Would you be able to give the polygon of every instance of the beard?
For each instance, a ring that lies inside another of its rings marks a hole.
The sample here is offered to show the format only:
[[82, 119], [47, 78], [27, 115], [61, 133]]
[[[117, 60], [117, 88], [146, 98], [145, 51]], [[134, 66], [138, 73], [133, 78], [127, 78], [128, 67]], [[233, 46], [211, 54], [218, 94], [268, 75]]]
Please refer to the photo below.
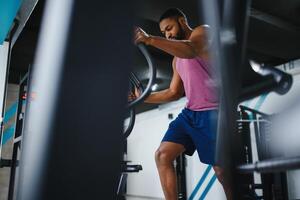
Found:
[[181, 40], [185, 39], [185, 36], [183, 28], [182, 28], [180, 23], [177, 21], [179, 29], [179, 30], [176, 36], [175, 36], [171, 39]]

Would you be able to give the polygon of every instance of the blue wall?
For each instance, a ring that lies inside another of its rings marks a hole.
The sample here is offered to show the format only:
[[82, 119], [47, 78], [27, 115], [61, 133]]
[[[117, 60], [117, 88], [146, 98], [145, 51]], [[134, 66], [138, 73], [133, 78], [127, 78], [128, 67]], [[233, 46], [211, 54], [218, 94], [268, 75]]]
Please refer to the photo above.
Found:
[[14, 19], [20, 7], [21, 3], [22, 0], [0, 0], [0, 45], [2, 45], [8, 33], [9, 32]]

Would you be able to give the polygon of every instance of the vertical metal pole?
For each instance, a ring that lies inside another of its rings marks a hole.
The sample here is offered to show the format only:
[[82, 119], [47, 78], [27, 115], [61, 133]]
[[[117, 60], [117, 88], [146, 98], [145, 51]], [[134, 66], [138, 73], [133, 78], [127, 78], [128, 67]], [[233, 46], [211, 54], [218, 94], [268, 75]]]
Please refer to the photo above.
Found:
[[186, 200], [187, 199], [186, 186], [186, 159], [184, 154], [182, 154], [176, 158], [176, 169], [177, 181], [178, 195], [178, 199], [182, 200]]
[[[241, 85], [241, 72], [243, 65], [243, 61], [246, 44], [247, 28], [250, 0], [243, 1], [239, 0], [229, 0], [223, 1], [211, 0], [209, 1], [201, 1], [200, 10], [204, 17], [204, 21], [211, 26], [213, 38], [213, 42], [211, 47], [212, 59], [212, 63], [217, 72], [216, 78], [219, 82], [220, 90], [220, 104], [218, 130], [216, 156], [217, 163], [224, 168], [226, 174], [231, 174], [226, 180], [230, 183], [233, 193], [233, 199], [242, 199], [242, 194], [239, 193], [239, 183], [237, 171], [235, 170], [235, 166], [241, 161], [242, 157], [241, 153], [242, 151], [241, 137], [237, 133], [236, 126], [238, 98]], [[219, 6], [221, 1], [223, 4], [223, 8]]]
[[17, 200], [63, 200], [70, 199], [74, 200], [91, 199], [116, 199], [117, 187], [120, 170], [120, 162], [122, 158], [123, 121], [127, 96], [129, 68], [132, 63], [132, 34], [133, 26], [132, 21], [131, 1], [113, 0], [104, 2], [96, 0], [92, 1], [72, 0], [52, 0], [47, 2], [38, 45], [36, 59], [34, 63], [29, 95], [33, 95], [26, 110], [23, 147], [20, 170]]

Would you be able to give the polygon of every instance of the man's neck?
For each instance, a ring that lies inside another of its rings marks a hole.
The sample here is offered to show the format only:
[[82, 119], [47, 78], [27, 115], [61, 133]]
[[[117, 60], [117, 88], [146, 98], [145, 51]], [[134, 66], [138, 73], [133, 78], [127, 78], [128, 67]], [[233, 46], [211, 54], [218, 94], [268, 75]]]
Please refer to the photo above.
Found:
[[193, 31], [193, 29], [192, 29], [188, 27], [187, 27], [185, 31], [185, 40], [188, 40], [190, 37]]

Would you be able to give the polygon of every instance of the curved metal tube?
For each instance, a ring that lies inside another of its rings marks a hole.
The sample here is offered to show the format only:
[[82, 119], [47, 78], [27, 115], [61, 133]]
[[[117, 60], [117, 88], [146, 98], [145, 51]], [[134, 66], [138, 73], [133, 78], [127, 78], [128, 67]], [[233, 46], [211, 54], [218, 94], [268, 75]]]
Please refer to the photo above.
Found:
[[145, 45], [141, 43], [137, 45], [140, 50], [145, 57], [147, 61], [149, 68], [150, 78], [145, 90], [144, 90], [143, 86], [134, 73], [132, 71], [129, 78], [132, 85], [135, 87], [142, 93], [140, 97], [130, 102], [129, 103], [127, 107], [130, 111], [130, 119], [129, 124], [125, 131], [124, 132], [124, 137], [127, 138], [130, 134], [134, 126], [135, 120], [135, 112], [134, 108], [137, 104], [142, 103], [144, 99], [148, 97], [151, 92], [151, 88], [155, 80], [156, 76], [156, 68], [153, 63], [153, 61], [150, 54], [146, 48]]
[[123, 134], [126, 139], [130, 134], [131, 133], [135, 123], [135, 109], [133, 108], [131, 109], [130, 110], [130, 115], [129, 124], [127, 128], [126, 129]]
[[264, 93], [267, 93], [273, 91], [281, 95], [283, 95], [287, 93], [290, 89], [291, 88], [293, 83], [293, 79], [291, 75], [276, 68], [275, 67], [265, 66], [262, 65], [253, 61], [250, 61], [250, 65], [255, 72], [264, 77], [264, 81], [255, 84], [246, 88], [244, 88], [239, 97], [239, 102], [241, 102], [255, 97]]
[[151, 92], [151, 88], [155, 80], [156, 76], [156, 68], [150, 54], [146, 48], [145, 45], [140, 43], [140, 44], [137, 45], [139, 49], [145, 57], [147, 61], [149, 68], [149, 81], [144, 91], [141, 95], [141, 96], [136, 99], [128, 104], [127, 108], [131, 109], [132, 108], [138, 104], [142, 102], [149, 96]]

